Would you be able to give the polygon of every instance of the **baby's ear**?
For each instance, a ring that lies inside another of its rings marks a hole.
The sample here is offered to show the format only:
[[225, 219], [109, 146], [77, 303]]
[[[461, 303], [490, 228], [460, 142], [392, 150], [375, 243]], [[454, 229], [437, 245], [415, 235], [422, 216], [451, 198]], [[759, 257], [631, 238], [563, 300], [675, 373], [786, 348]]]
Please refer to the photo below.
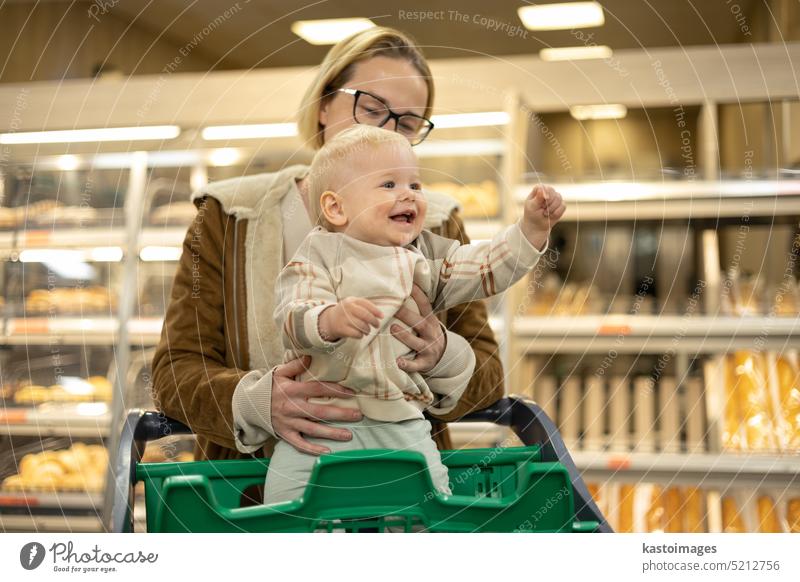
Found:
[[328, 190], [320, 196], [320, 205], [323, 216], [327, 222], [334, 226], [341, 227], [347, 225], [347, 219], [342, 204], [341, 197], [335, 192]]

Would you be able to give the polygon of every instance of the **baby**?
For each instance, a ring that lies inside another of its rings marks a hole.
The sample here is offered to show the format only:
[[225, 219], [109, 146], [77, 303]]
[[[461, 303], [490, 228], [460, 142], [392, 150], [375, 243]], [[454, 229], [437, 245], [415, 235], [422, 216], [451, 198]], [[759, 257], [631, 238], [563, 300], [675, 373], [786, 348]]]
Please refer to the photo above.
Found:
[[[359, 409], [364, 417], [358, 422], [330, 422], [352, 430], [352, 441], [323, 441], [332, 451], [381, 448], [413, 450], [424, 454], [435, 489], [449, 495], [448, 475], [431, 436], [431, 424], [422, 416], [425, 410], [441, 415], [453, 410], [466, 387], [476, 363], [472, 351], [462, 357], [469, 362], [454, 376], [444, 377], [436, 372], [446, 367], [442, 361], [424, 376], [416, 372], [409, 373], [398, 367], [398, 358], [414, 356], [408, 347], [389, 333], [390, 324], [407, 328], [394, 316], [402, 306], [420, 313], [411, 293], [413, 284], [420, 286], [436, 311], [501, 293], [532, 269], [545, 251], [549, 230], [566, 210], [560, 196], [552, 188], [536, 187], [525, 202], [523, 218], [496, 235], [491, 241], [466, 246], [423, 229], [427, 206], [419, 178], [417, 160], [407, 140], [395, 132], [358, 124], [333, 137], [316, 155], [309, 171], [309, 204], [318, 224], [305, 239], [276, 282], [276, 317], [288, 360], [311, 354], [311, 364], [300, 380], [315, 380], [338, 383], [355, 391], [355, 398], [321, 398], [308, 400]], [[285, 501], [301, 496], [317, 457], [280, 440], [275, 447], [266, 478], [264, 503]], [[310, 442], [321, 443], [323, 439], [306, 437]]]

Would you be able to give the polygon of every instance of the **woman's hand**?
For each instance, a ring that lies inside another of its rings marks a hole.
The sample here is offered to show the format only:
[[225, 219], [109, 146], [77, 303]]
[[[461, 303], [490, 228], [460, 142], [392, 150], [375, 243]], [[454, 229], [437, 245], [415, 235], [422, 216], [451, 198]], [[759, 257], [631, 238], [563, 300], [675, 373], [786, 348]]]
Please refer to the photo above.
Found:
[[446, 344], [446, 336], [438, 319], [433, 315], [432, 306], [422, 289], [415, 284], [412, 289], [411, 296], [417, 304], [420, 314], [403, 307], [397, 313], [395, 317], [410, 327], [413, 331], [406, 330], [396, 324], [391, 326], [392, 335], [416, 353], [416, 357], [412, 360], [404, 358], [397, 358], [399, 368], [407, 372], [419, 372], [423, 374], [434, 368], [439, 362], [445, 350]]
[[328, 448], [308, 442], [302, 435], [348, 442], [353, 436], [348, 429], [337, 428], [318, 422], [319, 420], [350, 421], [360, 420], [362, 416], [359, 410], [329, 405], [308, 403], [308, 398], [326, 396], [353, 397], [355, 393], [351, 390], [338, 384], [314, 381], [298, 382], [293, 379], [306, 370], [311, 361], [309, 356], [304, 356], [277, 367], [273, 374], [271, 402], [271, 420], [273, 429], [277, 435], [300, 451], [318, 455], [331, 452]]

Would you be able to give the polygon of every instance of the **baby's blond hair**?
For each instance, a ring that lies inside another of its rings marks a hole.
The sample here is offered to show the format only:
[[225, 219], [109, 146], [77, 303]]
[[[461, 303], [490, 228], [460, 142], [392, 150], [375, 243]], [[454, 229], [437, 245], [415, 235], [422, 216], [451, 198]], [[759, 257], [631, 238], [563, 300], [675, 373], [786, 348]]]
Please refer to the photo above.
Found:
[[411, 146], [407, 139], [396, 132], [368, 125], [357, 124], [338, 133], [318, 150], [312, 161], [307, 178], [309, 208], [312, 214], [311, 219], [318, 225], [330, 230], [331, 226], [325, 219], [321, 206], [321, 195], [328, 190], [337, 191], [349, 181], [345, 177], [347, 171], [352, 169], [352, 160], [367, 156], [379, 147], [388, 145], [411, 150]]

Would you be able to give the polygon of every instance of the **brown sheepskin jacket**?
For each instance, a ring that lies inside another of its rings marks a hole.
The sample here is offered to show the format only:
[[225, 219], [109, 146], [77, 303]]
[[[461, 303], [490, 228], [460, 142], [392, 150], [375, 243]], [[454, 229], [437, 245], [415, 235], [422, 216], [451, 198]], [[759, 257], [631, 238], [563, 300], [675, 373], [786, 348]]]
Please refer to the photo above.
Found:
[[[227, 181], [234, 185], [235, 194], [215, 196], [213, 187], [192, 196], [198, 212], [186, 235], [161, 336], [152, 365], [153, 398], [158, 409], [189, 426], [197, 436], [196, 457], [200, 459], [227, 459], [248, 456], [237, 451], [234, 442], [232, 400], [237, 383], [251, 369], [252, 337], [270, 342], [269, 331], [259, 335], [248, 329], [254, 320], [248, 312], [257, 301], [260, 293], [245, 276], [255, 271], [248, 259], [249, 245], [259, 244], [264, 237], [273, 239], [267, 245], [267, 253], [281, 252], [282, 236], [278, 207], [276, 203], [263, 204], [261, 198], [279, 199], [289, 188], [278, 189], [274, 180], [263, 185], [256, 176]], [[494, 335], [488, 324], [487, 311], [483, 301], [458, 306], [438, 315], [445, 327], [468, 340], [476, 356], [475, 372], [456, 409], [432, 422], [435, 442], [440, 449], [452, 448], [446, 423], [471, 411], [487, 407], [503, 396], [503, 372]], [[468, 239], [457, 210], [453, 210], [439, 228], [431, 228], [435, 233], [467, 243]], [[269, 456], [276, 440], [272, 439], [256, 454]], [[259, 229], [258, 238], [248, 237], [248, 230]], [[271, 232], [270, 220], [277, 221], [277, 232]], [[271, 304], [256, 309], [272, 309]]]

